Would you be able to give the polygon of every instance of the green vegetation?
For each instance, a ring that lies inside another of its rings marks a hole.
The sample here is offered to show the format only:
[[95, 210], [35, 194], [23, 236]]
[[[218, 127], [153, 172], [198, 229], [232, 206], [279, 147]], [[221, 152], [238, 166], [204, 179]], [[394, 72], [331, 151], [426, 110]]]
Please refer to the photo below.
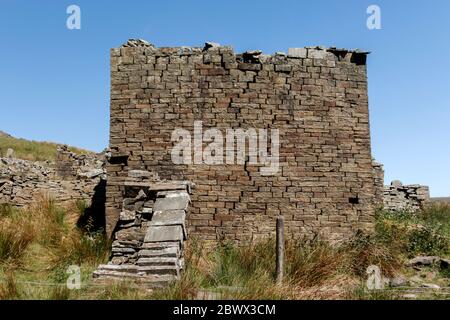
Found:
[[448, 256], [450, 253], [449, 243], [450, 231], [450, 206], [445, 204], [435, 204], [416, 214], [404, 213], [400, 212], [392, 213], [379, 212], [377, 217], [376, 234], [380, 242], [390, 246], [391, 250], [408, 258], [419, 255], [433, 255]]
[[[375, 233], [369, 235], [358, 233], [352, 240], [337, 246], [333, 246], [316, 238], [288, 241], [286, 249], [286, 273], [283, 285], [274, 284], [275, 256], [275, 242], [271, 240], [248, 247], [236, 247], [226, 242], [212, 248], [202, 247], [199, 242], [190, 240], [187, 256], [187, 267], [180, 281], [169, 288], [156, 292], [152, 298], [177, 299], [194, 299], [198, 297], [198, 289], [202, 288], [214, 293], [220, 293], [222, 297], [236, 299], [401, 299], [403, 290], [378, 290], [370, 291], [365, 288], [367, 266], [374, 265], [379, 266], [384, 277], [394, 277], [400, 275], [413, 276], [414, 271], [404, 266], [407, 260], [417, 255], [437, 255], [448, 259], [450, 252], [450, 205], [433, 205], [416, 214], [377, 212]], [[435, 282], [448, 287], [448, 268], [436, 274]], [[433, 270], [425, 268], [417, 277], [424, 278], [435, 275]], [[447, 297], [434, 292], [420, 297], [430, 299], [441, 299]]]
[[[12, 148], [16, 156], [14, 157], [26, 160], [37, 161], [55, 160], [56, 156], [56, 152], [58, 144], [51, 142], [44, 142], [32, 141], [24, 139], [15, 138], [9, 135], [5, 134], [0, 131], [0, 157], [5, 156], [8, 148]], [[70, 150], [74, 152], [79, 154], [83, 154], [90, 153], [90, 151], [85, 150], [73, 147], [70, 147]]]
[[[367, 266], [374, 264], [380, 266], [383, 276], [390, 277], [401, 275], [423, 277], [435, 277], [439, 284], [449, 284], [449, 270], [436, 271], [426, 267], [421, 273], [405, 266], [407, 259], [417, 255], [436, 255], [449, 258], [449, 238], [450, 206], [439, 205], [430, 207], [417, 214], [378, 212], [376, 218], [376, 229], [374, 235], [358, 234], [350, 241], [334, 247], [318, 238], [291, 240], [286, 243], [286, 269], [283, 284], [274, 283], [275, 257], [275, 242], [271, 239], [248, 247], [238, 247], [226, 242], [214, 246], [192, 239], [188, 242], [185, 254], [186, 264], [181, 280], [164, 289], [149, 291], [138, 287], [132, 283], [122, 283], [107, 285], [99, 285], [92, 282], [91, 274], [98, 264], [107, 262], [109, 254], [109, 244], [101, 233], [90, 230], [90, 224], [77, 228], [77, 222], [84, 211], [86, 205], [78, 203], [63, 209], [49, 199], [43, 199], [30, 209], [15, 209], [8, 206], [0, 207], [0, 299], [196, 299], [214, 296], [235, 299], [402, 299], [402, 290], [368, 291], [365, 287]], [[80, 266], [83, 286], [79, 291], [66, 289], [67, 267], [74, 264]], [[443, 299], [442, 295], [432, 293], [420, 298]]]
[[67, 277], [66, 270], [69, 265], [80, 265], [83, 281], [87, 281], [91, 272], [95, 269], [98, 264], [106, 262], [109, 255], [109, 244], [105, 239], [102, 232], [91, 231], [87, 228], [79, 229], [76, 225], [81, 213], [75, 205], [65, 208], [61, 208], [50, 199], [42, 199], [29, 209], [14, 209], [8, 206], [0, 206], [0, 299], [47, 299], [69, 297], [78, 292], [68, 290], [65, 285]]

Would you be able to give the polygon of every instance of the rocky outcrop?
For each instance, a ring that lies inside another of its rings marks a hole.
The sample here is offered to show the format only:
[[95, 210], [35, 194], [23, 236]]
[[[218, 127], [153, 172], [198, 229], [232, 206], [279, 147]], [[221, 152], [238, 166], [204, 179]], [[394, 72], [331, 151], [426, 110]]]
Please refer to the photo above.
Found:
[[186, 215], [190, 199], [189, 195], [191, 184], [184, 182], [127, 182], [126, 189], [126, 196], [123, 201], [122, 208], [117, 226], [113, 236], [112, 253], [109, 263], [105, 265], [100, 265], [93, 275], [95, 281], [100, 282], [119, 280], [135, 281], [148, 287], [161, 287], [179, 278], [184, 265], [183, 252], [184, 242], [187, 238]]

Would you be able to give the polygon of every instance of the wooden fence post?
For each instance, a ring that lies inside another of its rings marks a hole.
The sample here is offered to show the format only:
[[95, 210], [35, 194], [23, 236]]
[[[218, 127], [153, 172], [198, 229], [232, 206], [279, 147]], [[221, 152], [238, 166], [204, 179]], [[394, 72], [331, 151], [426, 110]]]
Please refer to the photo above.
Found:
[[284, 228], [284, 216], [280, 216], [277, 217], [276, 228], [276, 282], [277, 284], [281, 284], [283, 280], [284, 270], [284, 255], [285, 251]]

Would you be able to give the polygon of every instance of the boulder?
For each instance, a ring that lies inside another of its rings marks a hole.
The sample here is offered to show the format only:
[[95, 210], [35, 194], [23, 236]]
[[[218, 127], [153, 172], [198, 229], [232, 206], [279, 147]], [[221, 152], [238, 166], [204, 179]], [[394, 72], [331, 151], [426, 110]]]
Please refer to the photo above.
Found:
[[429, 266], [434, 264], [438, 262], [440, 262], [441, 258], [436, 256], [419, 256], [409, 260], [406, 264], [407, 266], [416, 267], [425, 266]]
[[409, 281], [404, 277], [400, 276], [393, 278], [389, 280], [389, 286], [392, 287], [404, 287], [409, 285]]

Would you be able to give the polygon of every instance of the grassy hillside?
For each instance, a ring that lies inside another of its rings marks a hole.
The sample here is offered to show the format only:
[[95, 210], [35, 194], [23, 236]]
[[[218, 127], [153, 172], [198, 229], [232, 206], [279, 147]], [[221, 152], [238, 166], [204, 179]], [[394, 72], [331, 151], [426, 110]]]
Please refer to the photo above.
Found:
[[[46, 142], [32, 141], [24, 139], [16, 138], [1, 131], [0, 132], [0, 156], [5, 156], [8, 148], [13, 148], [16, 159], [17, 158], [28, 160], [37, 161], [54, 160], [56, 156], [56, 149], [59, 144], [51, 142]], [[73, 147], [69, 147], [71, 151], [81, 154], [89, 153], [90, 151], [85, 150]]]

